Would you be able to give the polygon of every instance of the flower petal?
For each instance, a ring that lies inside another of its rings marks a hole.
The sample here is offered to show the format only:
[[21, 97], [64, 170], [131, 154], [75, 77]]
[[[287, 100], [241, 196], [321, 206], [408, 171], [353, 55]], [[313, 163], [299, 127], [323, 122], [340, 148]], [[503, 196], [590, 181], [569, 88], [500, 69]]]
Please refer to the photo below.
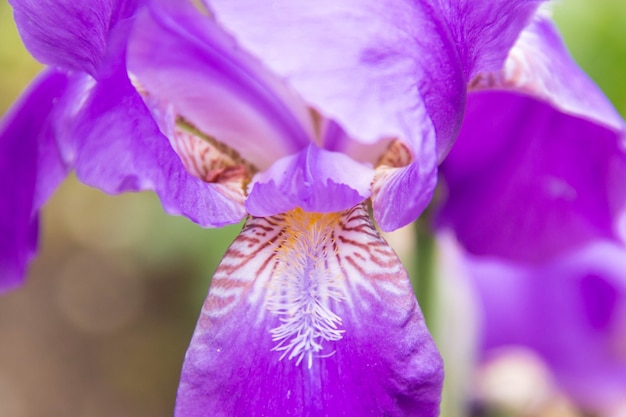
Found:
[[109, 193], [117, 193], [126, 191], [153, 190], [158, 194], [166, 211], [171, 214], [183, 215], [204, 226], [222, 226], [240, 221], [245, 214], [244, 206], [224, 195], [215, 184], [209, 184], [187, 172], [183, 164], [165, 136], [161, 133], [145, 104], [128, 79], [124, 62], [125, 52], [125, 39], [130, 29], [129, 22], [119, 24], [112, 36], [110, 51], [115, 57], [108, 57], [107, 61], [111, 67], [106, 71], [109, 75], [82, 92], [84, 96], [75, 98], [82, 104], [72, 119], [70, 135], [75, 140], [75, 167], [79, 180]]
[[43, 63], [64, 68], [86, 72], [96, 77], [101, 63], [106, 53], [108, 32], [119, 19], [127, 17], [135, 10], [137, 0], [104, 0], [95, 2], [90, 0], [10, 0], [11, 5], [14, 9], [14, 16], [21, 36], [26, 46], [34, 57]]
[[176, 407], [177, 417], [244, 415], [248, 417], [293, 415], [334, 417], [343, 416], [438, 416], [442, 374], [441, 359], [427, 330], [405, 271], [395, 254], [375, 230], [364, 207], [359, 206], [344, 213], [321, 214], [307, 213], [300, 210], [268, 218], [251, 218], [226, 254], [214, 277], [184, 364]]
[[385, 137], [398, 137], [412, 143], [421, 141], [412, 129], [415, 109], [426, 106], [437, 130], [440, 156], [445, 153], [460, 126], [466, 81], [476, 72], [499, 68], [522, 28], [526, 25], [539, 2], [535, 0], [487, 0], [436, 2], [358, 0], [338, 2], [327, 0], [315, 2], [286, 0], [273, 2], [271, 9], [255, 1], [232, 2], [221, 0], [206, 1], [217, 13], [217, 18], [233, 31], [243, 46], [257, 54], [270, 68], [288, 79], [307, 101], [319, 107], [321, 113], [339, 121], [352, 137], [371, 143]]
[[520, 345], [534, 350], [547, 362], [559, 382], [574, 401], [590, 410], [605, 411], [623, 402], [626, 385], [626, 358], [623, 354], [623, 345], [626, 336], [626, 255], [624, 248], [607, 242], [595, 242], [580, 250], [574, 251], [542, 265], [522, 267], [499, 261], [469, 257], [468, 262], [471, 281], [482, 304], [484, 337], [483, 346], [485, 355], [502, 346]]
[[437, 182], [437, 172], [435, 156], [431, 152], [429, 161], [423, 158], [418, 163], [412, 163], [405, 167], [378, 167], [372, 192], [372, 204], [375, 218], [383, 231], [393, 231], [410, 223], [418, 217], [431, 201]]
[[264, 217], [288, 211], [298, 207], [310, 212], [335, 212], [352, 207], [369, 197], [371, 185], [374, 175], [373, 169], [354, 161], [347, 156], [341, 153], [327, 151], [312, 144], [297, 154], [285, 157], [277, 161], [267, 170], [256, 175], [252, 183], [246, 206], [249, 213], [255, 216]]
[[385, 138], [401, 138], [415, 147], [423, 140], [414, 130], [416, 122], [425, 111], [426, 102], [432, 103], [432, 108], [446, 118], [446, 123], [439, 126], [449, 136], [459, 128], [465, 91], [465, 83], [454, 45], [443, 33], [447, 28], [435, 11], [420, 3], [376, 1], [325, 1], [313, 3], [305, 1], [278, 1], [270, 9], [252, 1], [234, 3], [218, 0], [209, 2], [215, 10], [218, 20], [235, 33], [242, 46], [255, 53], [274, 71], [287, 79], [302, 96], [325, 116], [338, 121], [351, 137], [365, 143], [374, 143]]
[[387, 148], [392, 140], [391, 138], [371, 144], [365, 144], [355, 140], [347, 135], [340, 125], [333, 120], [319, 117], [320, 135], [322, 139], [322, 147], [328, 151], [339, 152], [346, 154], [355, 161], [373, 164], [377, 163], [381, 156]]
[[478, 74], [470, 84], [471, 90], [494, 89], [504, 89], [526, 94], [549, 103], [555, 108], [565, 113], [580, 117], [616, 130], [624, 129], [624, 122], [603, 93], [579, 67], [569, 54], [556, 28], [546, 13], [542, 12], [536, 15], [534, 20], [522, 33], [510, 52], [503, 69], [493, 73]]
[[0, 293], [20, 284], [24, 276], [27, 263], [33, 256], [36, 249], [38, 229], [38, 210], [45, 200], [62, 179], [66, 173], [55, 145], [51, 116], [57, 100], [63, 93], [67, 85], [67, 76], [60, 72], [49, 70], [40, 75], [18, 102], [3, 119], [0, 129], [0, 202], [0, 236]]
[[588, 121], [561, 113], [545, 103], [534, 99], [504, 92], [483, 92], [470, 94], [464, 125], [456, 145], [440, 169], [448, 186], [447, 198], [440, 215], [440, 222], [451, 226], [464, 246], [472, 253], [485, 255], [489, 254], [524, 261], [544, 259], [597, 237], [614, 238], [616, 218], [626, 201], [626, 196], [620, 184], [626, 173], [626, 157], [620, 145], [622, 133]]
[[238, 151], [243, 158], [255, 164], [261, 169], [267, 168], [274, 160], [304, 148], [314, 137], [311, 115], [303, 102], [276, 77], [263, 68], [261, 64], [249, 56], [210, 18], [186, 3], [158, 1], [139, 17], [129, 46], [129, 69], [139, 84], [149, 95], [174, 107], [174, 112], [193, 124], [204, 133], [212, 136]]
[[[497, 69], [504, 61], [508, 50], [540, 2], [533, 0], [481, 0], [458, 2], [433, 2], [361, 0], [345, 1], [324, 0], [315, 2], [288, 0], [272, 2], [272, 7], [253, 1], [238, 1], [211, 0], [205, 2], [216, 11], [217, 19], [235, 34], [242, 46], [258, 55], [270, 68], [290, 82], [299, 93], [323, 115], [336, 121], [356, 140], [369, 144], [392, 138], [400, 139], [412, 148], [416, 166], [398, 170], [390, 184], [381, 187], [380, 201], [375, 204], [377, 220], [389, 231], [413, 220], [421, 213], [432, 194], [437, 162], [442, 160], [452, 146], [461, 125], [467, 81], [477, 72]], [[388, 207], [403, 207], [408, 202], [406, 215]]]

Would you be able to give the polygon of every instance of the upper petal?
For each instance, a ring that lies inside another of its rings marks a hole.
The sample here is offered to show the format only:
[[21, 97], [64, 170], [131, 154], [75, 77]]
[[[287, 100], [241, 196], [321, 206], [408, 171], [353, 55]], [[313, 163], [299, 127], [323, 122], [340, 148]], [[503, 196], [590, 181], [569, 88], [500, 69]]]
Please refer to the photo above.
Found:
[[108, 31], [121, 19], [127, 17], [133, 13], [139, 0], [104, 0], [95, 2], [90, 0], [11, 0], [10, 2], [14, 9], [15, 20], [24, 43], [34, 57], [45, 64], [86, 72], [96, 76], [107, 49]]
[[415, 147], [426, 138], [420, 136], [420, 109], [425, 107], [437, 132], [438, 158], [444, 157], [459, 128], [463, 109], [466, 84], [475, 72], [498, 68], [504, 60], [509, 49], [539, 3], [533, 0], [472, 1], [452, 2], [355, 0], [338, 2], [327, 0], [314, 2], [286, 0], [273, 2], [271, 8], [254, 1], [234, 1], [214, 0], [206, 1], [217, 13], [217, 19], [233, 32], [244, 47], [254, 52], [273, 70], [287, 79], [308, 102], [316, 106], [321, 113], [338, 121], [352, 137], [367, 143], [390, 137], [401, 138]]
[[[76, 152], [75, 167], [78, 178], [83, 182], [109, 193], [117, 193], [129, 191], [152, 190], [157, 193], [166, 212], [175, 215], [182, 215], [203, 226], [218, 227], [240, 221], [245, 214], [243, 205], [220, 192], [215, 184], [206, 183], [186, 170], [180, 158], [172, 148], [167, 138], [158, 130], [142, 100], [130, 85], [118, 80], [99, 83], [93, 92], [92, 100], [79, 116], [72, 134], [80, 138]], [[125, 106], [119, 106], [121, 99]]]
[[176, 405], [176, 415], [180, 417], [283, 416], [288, 415], [330, 417], [348, 416], [433, 417], [438, 416], [442, 374], [441, 359], [427, 330], [405, 271], [397, 257], [375, 230], [364, 207], [360, 206], [346, 212], [322, 215], [299, 210], [268, 218], [251, 218], [226, 254], [214, 277], [185, 360]]
[[185, 2], [156, 1], [152, 4], [148, 11], [139, 16], [130, 44], [128, 57], [130, 70], [142, 90], [158, 100], [173, 106], [174, 112], [194, 125], [203, 132], [237, 150], [242, 156], [262, 169], [267, 168], [275, 160], [305, 147], [314, 139], [312, 118], [305, 104], [276, 77], [270, 73], [258, 62], [243, 51], [212, 19]]
[[482, 92], [470, 94], [464, 125], [456, 145], [440, 168], [447, 185], [446, 199], [440, 212], [440, 222], [452, 227], [463, 245], [472, 253], [499, 256], [524, 261], [544, 259], [598, 237], [615, 238], [617, 218], [626, 201], [626, 196], [620, 184], [626, 173], [626, 156], [621, 147], [622, 133], [595, 123], [559, 112], [543, 101], [504, 92]]
[[63, 73], [50, 70], [42, 74], [3, 119], [0, 131], [0, 219], [0, 293], [18, 285], [23, 279], [27, 263], [33, 256], [36, 248], [38, 228], [38, 210], [45, 200], [66, 174], [55, 142], [52, 116], [55, 104], [67, 87], [67, 76]]
[[466, 85], [476, 72], [499, 68], [519, 32], [529, 20], [539, 2], [528, 0], [437, 2], [359, 0], [337, 2], [332, 0], [310, 1], [276, 1], [269, 7], [254, 1], [235, 2], [216, 0], [207, 1], [216, 12], [217, 20], [234, 33], [241, 45], [253, 52], [271, 69], [283, 77], [323, 115], [339, 122], [350, 138], [368, 144], [390, 139], [400, 139], [410, 147], [413, 154], [413, 165], [389, 172], [375, 188], [373, 199], [376, 219], [385, 230], [392, 230], [413, 221], [430, 201], [436, 181], [437, 164], [447, 154], [460, 128], [465, 101]]

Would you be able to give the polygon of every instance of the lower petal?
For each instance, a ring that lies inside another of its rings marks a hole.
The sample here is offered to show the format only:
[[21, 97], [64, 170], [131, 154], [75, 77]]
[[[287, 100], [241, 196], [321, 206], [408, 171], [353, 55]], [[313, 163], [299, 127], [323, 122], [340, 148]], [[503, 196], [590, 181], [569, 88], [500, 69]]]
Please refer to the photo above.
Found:
[[360, 205], [346, 212], [329, 214], [311, 213], [298, 210], [266, 218], [250, 218], [240, 235], [229, 249], [215, 274], [183, 367], [176, 409], [177, 416], [327, 416], [438, 416], [443, 373], [441, 359], [427, 330], [405, 271], [394, 252], [375, 230], [364, 206]]

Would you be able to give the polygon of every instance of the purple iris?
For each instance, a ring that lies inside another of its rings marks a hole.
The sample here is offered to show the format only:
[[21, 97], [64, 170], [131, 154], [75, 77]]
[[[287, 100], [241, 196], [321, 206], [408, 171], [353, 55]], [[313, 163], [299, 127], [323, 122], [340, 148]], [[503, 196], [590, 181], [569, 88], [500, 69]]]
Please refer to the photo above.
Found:
[[[540, 13], [526, 29], [512, 50], [503, 72], [478, 76], [468, 97], [464, 123], [454, 148], [441, 167], [447, 198], [439, 216], [439, 223], [452, 228], [461, 242], [470, 252], [481, 255], [494, 255], [521, 262], [540, 261], [598, 238], [620, 240], [619, 222], [626, 205], [626, 189], [620, 184], [626, 172], [626, 156], [624, 152], [625, 123], [603, 94], [572, 60], [549, 19]], [[488, 91], [498, 85], [500, 91]]]
[[[452, 230], [464, 248], [468, 273], [481, 305], [483, 352], [488, 356], [494, 348], [517, 344], [533, 349], [546, 361], [563, 387], [582, 407], [605, 412], [622, 401], [626, 383], [626, 357], [622, 352], [626, 319], [624, 229], [626, 156], [624, 152], [624, 122], [603, 95], [572, 61], [547, 17], [539, 13], [522, 34], [513, 48], [502, 71], [477, 78], [468, 97], [464, 123], [455, 146], [440, 168], [445, 196], [437, 214], [439, 228]], [[484, 91], [498, 84], [501, 91]]]
[[[3, 123], [0, 150], [4, 201], [12, 201], [0, 214], [0, 229], [8, 237], [1, 249], [3, 289], [18, 284], [35, 247], [37, 211], [67, 171], [73, 168], [81, 181], [110, 193], [154, 189], [168, 213], [185, 215], [205, 227], [247, 221], [217, 269], [184, 363], [176, 408], [177, 416], [290, 415], [333, 416], [435, 416], [438, 412], [443, 373], [441, 359], [427, 330], [403, 266], [375, 228], [366, 206], [370, 200], [373, 216], [383, 230], [393, 230], [416, 219], [430, 201], [436, 184], [438, 164], [446, 157], [458, 135], [468, 99], [468, 120], [462, 130], [476, 133], [472, 97], [498, 97], [499, 92], [466, 92], [506, 88], [544, 100], [546, 110], [568, 90], [553, 77], [569, 74], [539, 70], [524, 56], [513, 63], [530, 64], [518, 70], [524, 76], [532, 73], [545, 88], [535, 89], [504, 64], [514, 42], [533, 18], [540, 0], [419, 1], [275, 1], [270, 5], [255, 1], [212, 1], [205, 10], [183, 1], [12, 1], [24, 43], [38, 59], [51, 66]], [[572, 115], [587, 114], [586, 90], [566, 103]], [[588, 123], [613, 131], [618, 130], [601, 107]], [[616, 199], [601, 219], [591, 219], [604, 226], [622, 200]], [[550, 30], [528, 46], [542, 48], [543, 37], [555, 36]], [[547, 134], [539, 124], [531, 133]]]
[[626, 388], [626, 356], [624, 348], [626, 337], [626, 254], [624, 247], [607, 242], [597, 241], [581, 249], [575, 250], [544, 263], [527, 266], [513, 265], [504, 261], [471, 256], [466, 257], [468, 275], [480, 302], [479, 314], [483, 321], [481, 343], [482, 358], [488, 358], [502, 348], [520, 346], [531, 349], [543, 359], [563, 389], [581, 408], [605, 415], [618, 415], [618, 408], [624, 406], [624, 392]]

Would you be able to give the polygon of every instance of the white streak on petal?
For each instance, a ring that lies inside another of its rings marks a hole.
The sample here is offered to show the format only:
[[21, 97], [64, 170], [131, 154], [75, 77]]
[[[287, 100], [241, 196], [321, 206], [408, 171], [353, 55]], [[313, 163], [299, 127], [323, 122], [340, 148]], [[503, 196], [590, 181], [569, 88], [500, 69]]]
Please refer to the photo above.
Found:
[[294, 360], [295, 365], [302, 363], [311, 368], [314, 359], [328, 357], [334, 354], [334, 343], [340, 341], [347, 330], [343, 327], [344, 319], [348, 318], [359, 327], [369, 325], [360, 321], [360, 312], [371, 310], [373, 304], [399, 305], [405, 302], [407, 294], [412, 293], [404, 268], [393, 251], [377, 232], [363, 204], [341, 213], [311, 213], [298, 209], [279, 215], [263, 218], [250, 218], [239, 236], [227, 252], [214, 277], [204, 310], [204, 315], [215, 320], [227, 320], [230, 312], [237, 308], [256, 311], [253, 326], [266, 326], [277, 353], [277, 360]]

